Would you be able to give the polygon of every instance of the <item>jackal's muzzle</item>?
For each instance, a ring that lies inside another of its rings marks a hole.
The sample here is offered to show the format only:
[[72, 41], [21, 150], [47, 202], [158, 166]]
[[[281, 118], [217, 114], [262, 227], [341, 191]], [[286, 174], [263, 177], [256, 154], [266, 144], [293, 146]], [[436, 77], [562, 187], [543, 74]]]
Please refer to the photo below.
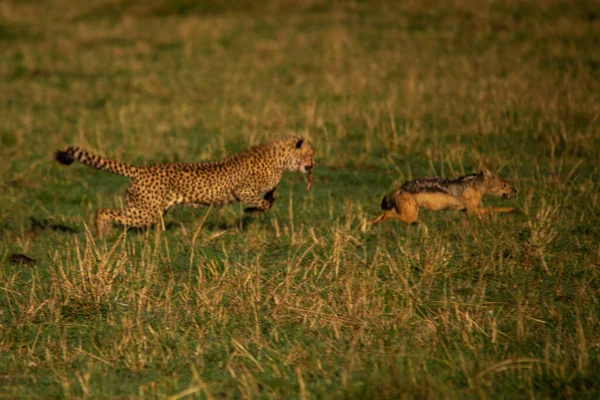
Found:
[[503, 198], [506, 199], [510, 199], [511, 194], [512, 195], [516, 195], [517, 194], [517, 190], [513, 188], [511, 188], [510, 192], [506, 193], [503, 194]]

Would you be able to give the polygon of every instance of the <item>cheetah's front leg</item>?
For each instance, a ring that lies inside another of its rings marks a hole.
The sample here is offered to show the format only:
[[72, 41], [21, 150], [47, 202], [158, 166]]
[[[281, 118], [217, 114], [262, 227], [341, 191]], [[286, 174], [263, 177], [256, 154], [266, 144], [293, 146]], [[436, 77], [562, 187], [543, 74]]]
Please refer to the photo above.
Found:
[[263, 197], [263, 199], [270, 203], [270, 207], [271, 207], [276, 199], [276, 193], [277, 187], [274, 187], [274, 188], [267, 192]]
[[242, 202], [248, 205], [249, 207], [245, 209], [245, 212], [250, 213], [255, 213], [267, 211], [272, 205], [276, 198], [276, 188], [274, 188], [261, 197], [259, 192], [253, 190], [245, 189], [240, 189], [235, 192], [235, 196]]

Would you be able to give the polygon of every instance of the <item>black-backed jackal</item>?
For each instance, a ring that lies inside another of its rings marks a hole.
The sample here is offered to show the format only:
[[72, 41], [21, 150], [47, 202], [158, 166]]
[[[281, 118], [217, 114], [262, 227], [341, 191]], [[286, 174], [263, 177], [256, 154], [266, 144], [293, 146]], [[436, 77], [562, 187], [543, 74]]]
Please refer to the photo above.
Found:
[[390, 219], [396, 219], [410, 224], [417, 221], [419, 207], [434, 211], [447, 209], [458, 210], [464, 210], [470, 214], [478, 216], [491, 212], [513, 213], [515, 208], [482, 208], [481, 200], [484, 195], [503, 196], [506, 200], [513, 194], [518, 193], [507, 182], [484, 167], [480, 172], [460, 177], [456, 179], [447, 179], [439, 177], [426, 177], [406, 182], [401, 188], [393, 191], [382, 199], [381, 208], [386, 212], [371, 221], [371, 223], [380, 223]]

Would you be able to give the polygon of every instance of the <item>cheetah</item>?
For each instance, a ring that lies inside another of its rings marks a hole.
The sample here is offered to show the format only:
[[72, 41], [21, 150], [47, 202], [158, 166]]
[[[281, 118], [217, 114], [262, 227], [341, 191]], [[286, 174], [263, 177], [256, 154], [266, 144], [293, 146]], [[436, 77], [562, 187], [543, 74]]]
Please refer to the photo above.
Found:
[[95, 217], [95, 225], [97, 236], [102, 239], [113, 223], [133, 228], [146, 228], [160, 221], [168, 209], [177, 204], [182, 204], [195, 207], [221, 206], [239, 201], [247, 205], [246, 212], [259, 213], [269, 210], [276, 198], [275, 192], [284, 171], [298, 171], [308, 174], [307, 190], [310, 190], [314, 163], [312, 146], [299, 136], [290, 136], [278, 140], [251, 147], [218, 162], [194, 163], [166, 163], [143, 166], [136, 166], [104, 158], [77, 147], [72, 147], [54, 152], [54, 159], [63, 165], [69, 165], [76, 160], [87, 166], [130, 178], [130, 182], [125, 195], [125, 207], [121, 209], [98, 208]]

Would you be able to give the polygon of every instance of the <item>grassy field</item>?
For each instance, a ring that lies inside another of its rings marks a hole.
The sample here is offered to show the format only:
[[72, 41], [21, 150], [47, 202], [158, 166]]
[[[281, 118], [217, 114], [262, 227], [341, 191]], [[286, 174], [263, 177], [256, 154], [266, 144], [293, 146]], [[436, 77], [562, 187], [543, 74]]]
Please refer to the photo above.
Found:
[[[600, 383], [600, 6], [594, 1], [341, 1], [197, 2], [189, 0], [112, 0], [72, 1], [3, 0], [0, 7], [0, 398], [11, 398], [241, 398], [599, 398]], [[292, 132], [308, 137], [316, 150], [313, 190], [306, 192], [301, 174], [285, 174], [274, 208], [259, 217], [245, 217], [239, 204], [216, 210], [177, 208], [168, 213], [165, 230], [127, 231], [117, 229], [105, 240], [95, 239], [92, 222], [95, 208], [120, 206], [127, 179], [77, 165], [67, 168], [52, 161], [52, 151], [74, 144], [112, 158], [137, 163], [215, 160], [243, 148]], [[378, 214], [381, 197], [407, 179], [427, 175], [458, 176], [484, 165], [508, 179], [520, 192], [513, 200], [489, 199], [486, 204], [517, 208], [518, 213], [475, 220], [459, 212], [420, 213], [421, 228], [392, 222], [372, 227], [366, 221]]]

